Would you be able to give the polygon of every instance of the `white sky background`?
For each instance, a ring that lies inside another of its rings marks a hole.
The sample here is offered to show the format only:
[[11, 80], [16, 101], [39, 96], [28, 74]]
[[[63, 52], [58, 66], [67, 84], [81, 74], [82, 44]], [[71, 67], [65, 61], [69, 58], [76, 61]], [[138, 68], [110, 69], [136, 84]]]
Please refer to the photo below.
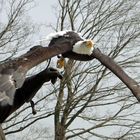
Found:
[[[34, 44], [31, 46], [38, 45], [38, 41], [47, 36], [49, 33], [54, 32], [52, 28], [47, 25], [49, 25], [53, 23], [55, 23], [55, 18], [56, 20], [54, 6], [56, 6], [57, 1], [55, 0], [33, 0], [35, 1], [35, 5], [34, 6], [31, 10], [27, 11], [27, 16], [29, 16], [31, 21], [36, 24], [41, 26], [40, 31], [36, 33], [33, 39], [31, 40]], [[31, 138], [31, 130], [34, 134], [35, 132], [33, 131], [36, 131], [35, 126], [40, 126], [40, 128], [44, 128], [44, 130], [45, 131], [46, 131], [45, 129], [48, 129], [48, 127], [52, 126], [52, 130], [50, 131], [54, 131], [53, 129], [54, 125], [53, 127], [54, 122], [52, 117], [50, 118], [45, 119], [42, 121], [36, 122], [35, 124], [28, 129], [28, 128], [25, 130], [21, 132], [14, 134], [6, 136], [7, 140], [14, 140], [18, 139], [21, 140], [22, 137], [22, 140], [27, 140]], [[25, 137], [23, 139], [23, 136], [27, 136]], [[26, 49], [29, 50], [29, 48]]]
[[[41, 26], [40, 31], [36, 33], [33, 39], [32, 39], [33, 45], [37, 45], [39, 40], [43, 39], [46, 36], [50, 33], [54, 32], [54, 31], [49, 25], [54, 23], [55, 26], [56, 20], [55, 9], [54, 7], [58, 5], [56, 5], [57, 1], [55, 0], [35, 0], [35, 5], [32, 9], [28, 11], [27, 15], [29, 16], [31, 21], [32, 21], [36, 24]], [[51, 134], [53, 130], [54, 132], [54, 118], [52, 117], [50, 117], [48, 118], [35, 123], [34, 125], [30, 127], [25, 130], [15, 134], [7, 136], [7, 140], [13, 140], [18, 139], [20, 140], [22, 136], [22, 140], [30, 140], [31, 136], [31, 131], [32, 131], [34, 135], [35, 131], [36, 131], [35, 126], [40, 126], [41, 131], [44, 127], [44, 131], [46, 131], [46, 129], [51, 132]], [[80, 127], [79, 123], [80, 125], [81, 123], [81, 127], [89, 127], [89, 124], [83, 123], [79, 120], [80, 121], [76, 120], [75, 123], [73, 123], [71, 127]], [[49, 126], [52, 129], [50, 130], [49, 130]], [[97, 138], [95, 139], [94, 137], [94, 140], [98, 140]], [[23, 136], [27, 136], [25, 137], [23, 139]], [[42, 138], [39, 140], [43, 140]], [[88, 140], [92, 140], [92, 137], [91, 139]], [[52, 63], [51, 65], [53, 65]], [[44, 139], [46, 139], [45, 137]], [[107, 135], [107, 132], [106, 133]]]
[[[42, 39], [49, 34], [49, 33], [54, 32], [52, 28], [51, 30], [51, 27], [47, 26], [54, 23], [55, 25], [56, 19], [55, 11], [54, 7], [58, 5], [56, 5], [57, 1], [55, 0], [35, 0], [36, 4], [35, 8], [34, 8], [29, 11], [29, 15], [30, 15], [32, 21], [33, 19], [34, 23], [36, 23], [41, 25], [41, 29], [38, 35], [37, 33], [35, 37], [33, 40], [35, 40], [35, 43], [37, 43], [39, 42], [37, 41]], [[49, 118], [45, 119], [39, 123], [42, 124], [42, 128], [43, 126], [44, 124], [44, 128], [51, 126], [52, 126], [52, 131], [54, 131], [54, 122], [53, 117], [51, 117]], [[81, 123], [81, 127], [85, 127], [85, 128], [87, 127], [88, 129], [89, 125], [90, 124], [83, 123], [79, 120], [80, 121], [76, 120], [75, 123], [72, 124], [71, 127], [80, 127], [79, 123], [80, 125]], [[111, 130], [106, 130], [106, 133], [104, 130], [104, 134], [109, 135], [109, 134]], [[100, 140], [96, 137], [94, 137], [94, 140]], [[23, 135], [28, 131], [25, 130]], [[88, 140], [93, 140], [93, 138], [92, 138]], [[38, 124], [37, 122], [36, 125]], [[34, 124], [33, 126], [35, 126]]]
[[29, 11], [29, 15], [31, 19], [31, 21], [32, 19], [35, 24], [36, 22], [36, 24], [41, 26], [41, 28], [40, 32], [36, 34], [35, 38], [33, 39], [35, 42], [43, 38], [53, 31], [51, 27], [49, 27], [49, 25], [55, 22], [56, 18], [54, 15], [55, 15], [55, 11], [54, 6], [56, 6], [57, 1], [55, 0], [35, 0], [35, 7], [34, 7]]
[[[56, 6], [57, 0], [35, 0], [35, 7], [33, 7], [29, 12], [28, 10], [28, 14], [33, 22], [36, 24], [41, 26], [41, 30], [37, 33], [36, 34], [32, 40], [35, 44], [39, 42], [38, 41], [42, 39], [50, 33], [53, 32], [53, 29], [50, 29], [52, 28], [47, 25], [49, 25], [54, 23], [55, 25], [56, 20], [55, 11], [54, 7]], [[54, 121], [53, 123], [53, 118], [50, 119], [46, 118], [48, 119], [44, 119], [41, 124], [44, 124], [44, 127], [49, 127], [47, 126], [52, 125], [53, 128]], [[21, 134], [26, 135], [28, 132], [28, 130], [26, 130], [24, 131], [19, 133], [19, 138], [17, 139], [21, 140], [20, 139]], [[15, 137], [12, 139], [9, 137], [12, 135], [9, 135], [7, 140], [13, 140], [15, 139]], [[110, 130], [106, 130], [106, 133], [105, 131], [103, 132], [107, 135], [108, 134]], [[38, 125], [38, 123], [35, 123], [32, 128], [36, 125]], [[96, 138], [94, 138], [94, 140], [99, 140]], [[75, 123], [78, 124], [78, 122]], [[28, 135], [26, 138], [27, 139]], [[48, 26], [48, 28], [46, 27]], [[85, 126], [86, 128], [86, 125]]]

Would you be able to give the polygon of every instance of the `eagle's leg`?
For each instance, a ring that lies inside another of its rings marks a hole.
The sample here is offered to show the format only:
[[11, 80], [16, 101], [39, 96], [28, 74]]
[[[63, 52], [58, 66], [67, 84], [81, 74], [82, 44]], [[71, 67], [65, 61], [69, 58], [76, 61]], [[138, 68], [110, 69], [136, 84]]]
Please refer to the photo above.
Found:
[[60, 68], [58, 69], [64, 68], [65, 64], [65, 60], [63, 56], [56, 56], [58, 57], [57, 64], [57, 68]]

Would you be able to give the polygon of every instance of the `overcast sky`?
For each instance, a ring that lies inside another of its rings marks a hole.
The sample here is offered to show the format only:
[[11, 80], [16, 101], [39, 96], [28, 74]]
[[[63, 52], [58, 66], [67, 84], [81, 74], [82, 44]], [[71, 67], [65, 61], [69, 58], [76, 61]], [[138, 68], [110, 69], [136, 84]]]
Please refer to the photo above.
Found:
[[[29, 15], [31, 19], [35, 24], [39, 25], [46, 25], [46, 26], [50, 24], [51, 23], [55, 23], [56, 18], [55, 15], [55, 11], [54, 6], [56, 6], [57, 0], [35, 0], [35, 7], [34, 7], [29, 11]], [[41, 31], [35, 35], [37, 36], [32, 40], [34, 40], [39, 39], [38, 40], [46, 36], [51, 32], [52, 32], [51, 28], [44, 28], [44, 26], [42, 26]], [[53, 122], [51, 121], [47, 118], [48, 122], [45, 125], [47, 124], [48, 126], [52, 124], [53, 126]], [[103, 132], [106, 133], [106, 134], [112, 130], [108, 129], [110, 130], [105, 129], [107, 130]], [[27, 131], [24, 131], [25, 135]], [[45, 119], [43, 122], [46, 121]], [[98, 139], [93, 139], [96, 140]]]
[[31, 17], [31, 21], [32, 19], [34, 23], [42, 25], [41, 26], [41, 30], [38, 36], [40, 39], [40, 37], [45, 35], [45, 37], [48, 33], [52, 32], [51, 28], [45, 28], [45, 31], [44, 28], [45, 24], [46, 26], [54, 22], [56, 18], [55, 15], [55, 11], [54, 6], [56, 6], [57, 1], [55, 0], [35, 0], [35, 7], [33, 7], [29, 12], [29, 16]]

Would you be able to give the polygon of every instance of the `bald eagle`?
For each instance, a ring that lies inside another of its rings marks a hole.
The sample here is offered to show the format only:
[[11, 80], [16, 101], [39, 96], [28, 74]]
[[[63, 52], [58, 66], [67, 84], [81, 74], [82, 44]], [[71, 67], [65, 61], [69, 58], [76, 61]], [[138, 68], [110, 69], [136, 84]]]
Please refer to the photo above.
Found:
[[[73, 51], [75, 53], [85, 55], [91, 55], [94, 49], [94, 42], [91, 40], [83, 40], [76, 42], [73, 46], [72, 52]], [[64, 68], [65, 62], [65, 58], [64, 60], [63, 56], [58, 56], [59, 59], [57, 61], [57, 68], [61, 68], [59, 69]]]
[[78, 54], [91, 55], [94, 49], [94, 42], [91, 40], [81, 40], [83, 41], [79, 41], [73, 45], [73, 47], [72, 51]]

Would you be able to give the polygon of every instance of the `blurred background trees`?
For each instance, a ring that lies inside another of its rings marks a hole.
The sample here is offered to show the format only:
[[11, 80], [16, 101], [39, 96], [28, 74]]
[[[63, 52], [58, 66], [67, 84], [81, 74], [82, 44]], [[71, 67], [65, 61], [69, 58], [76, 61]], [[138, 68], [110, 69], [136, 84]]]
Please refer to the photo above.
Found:
[[[7, 119], [7, 121], [2, 125], [7, 138], [11, 140], [17, 138], [25, 140], [29, 139], [51, 139], [61, 140], [66, 139], [88, 140], [92, 139], [99, 140], [119, 140], [138, 139], [140, 136], [140, 120], [139, 122], [140, 112], [137, 101], [135, 98], [123, 83], [105, 67], [100, 64], [96, 59], [88, 62], [80, 62], [66, 59], [66, 64], [64, 70], [59, 70], [64, 73], [64, 77], [62, 81], [58, 81], [54, 86], [46, 82], [34, 99], [36, 106], [37, 114], [33, 117], [29, 103], [25, 105]], [[116, 61], [132, 78], [139, 82], [139, 64], [140, 48], [139, 44], [140, 30], [140, 17], [139, 13], [140, 2], [137, 0], [89, 0], [57, 0], [55, 9], [57, 14], [56, 22], [52, 23], [49, 27], [56, 31], [65, 30], [75, 30], [81, 33], [83, 37], [93, 39], [96, 47]], [[29, 48], [30, 44], [31, 44], [30, 39], [34, 32], [34, 28], [24, 15], [32, 3], [28, 0], [10, 0], [8, 3], [1, 0], [0, 15], [6, 19], [0, 21], [0, 52], [1, 62], [5, 61], [17, 54], [24, 48]], [[43, 69], [45, 64], [40, 65], [42, 66], [37, 67], [37, 71]], [[55, 66], [56, 59], [53, 59], [52, 62]], [[6, 12], [4, 6], [7, 7]], [[41, 13], [42, 16], [45, 16]]]
[[31, 0], [11, 0], [3, 1], [5, 0], [0, 0], [0, 56], [1, 62], [9, 59], [18, 53], [22, 51], [27, 47], [30, 45], [30, 40], [34, 32], [35, 27], [34, 26], [27, 15], [28, 10], [33, 6], [33, 1]]

